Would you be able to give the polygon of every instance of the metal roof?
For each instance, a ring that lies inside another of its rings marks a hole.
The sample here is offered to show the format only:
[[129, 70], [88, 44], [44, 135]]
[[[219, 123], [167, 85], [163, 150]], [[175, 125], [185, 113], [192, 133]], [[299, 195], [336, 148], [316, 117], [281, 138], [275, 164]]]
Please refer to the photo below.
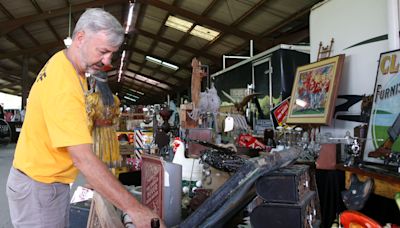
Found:
[[[191, 60], [196, 56], [204, 64], [209, 66], [210, 73], [214, 73], [222, 69], [222, 55], [249, 55], [249, 41], [254, 40], [254, 55], [280, 44], [290, 44], [307, 43], [309, 39], [309, 15], [311, 7], [322, 0], [161, 0], [135, 0], [135, 16], [134, 27], [126, 38], [126, 43], [113, 58], [113, 65], [115, 69], [110, 72], [110, 84], [113, 91], [118, 93], [120, 98], [134, 90], [144, 93], [136, 103], [140, 104], [159, 103], [165, 101], [168, 93], [173, 97], [178, 93], [185, 93], [190, 90]], [[21, 79], [23, 62], [27, 60], [29, 79], [32, 84], [37, 74], [51, 55], [64, 48], [63, 39], [67, 37], [69, 32], [69, 15], [71, 11], [72, 27], [86, 8], [100, 7], [112, 13], [123, 25], [126, 19], [130, 0], [99, 0], [95, 1], [81, 0], [0, 0], [0, 92], [21, 95]], [[219, 36], [210, 41], [194, 36], [187, 32], [182, 32], [164, 24], [170, 15], [192, 22], [193, 26], [200, 25], [220, 32]], [[151, 56], [180, 67], [177, 71], [146, 61], [145, 56]], [[123, 68], [121, 82], [117, 81], [122, 49], [127, 51], [126, 63]]]

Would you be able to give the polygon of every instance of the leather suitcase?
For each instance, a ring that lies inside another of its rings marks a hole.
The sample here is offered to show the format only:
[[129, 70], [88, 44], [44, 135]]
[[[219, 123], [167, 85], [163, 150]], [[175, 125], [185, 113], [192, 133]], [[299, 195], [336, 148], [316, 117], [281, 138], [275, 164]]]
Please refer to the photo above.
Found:
[[313, 191], [309, 191], [305, 196], [302, 201], [296, 204], [269, 203], [265, 203], [261, 205], [254, 208], [250, 215], [250, 221], [253, 228], [266, 228], [264, 227], [273, 228], [304, 228], [319, 227], [320, 221], [317, 214], [316, 207], [316, 193]]
[[302, 200], [306, 194], [310, 191], [310, 185], [309, 166], [305, 165], [292, 165], [275, 171], [259, 178], [256, 182], [256, 189], [257, 193], [261, 198], [267, 202], [287, 203], [291, 203], [295, 204]]

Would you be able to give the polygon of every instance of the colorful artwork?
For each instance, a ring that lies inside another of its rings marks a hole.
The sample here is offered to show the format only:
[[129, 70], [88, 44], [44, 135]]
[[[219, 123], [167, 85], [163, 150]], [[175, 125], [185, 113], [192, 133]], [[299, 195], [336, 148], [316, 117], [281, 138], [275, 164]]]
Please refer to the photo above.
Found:
[[325, 105], [328, 99], [330, 84], [334, 75], [333, 74], [333, 70], [334, 64], [331, 64], [324, 66], [313, 69], [310, 71], [304, 71], [300, 73], [299, 87], [296, 90], [296, 98], [304, 102], [304, 105], [296, 105], [293, 110], [292, 114], [297, 116], [308, 115], [324, 115], [325, 111]]
[[322, 124], [329, 125], [333, 114], [334, 104], [336, 97], [342, 67], [344, 59], [344, 55], [340, 55], [331, 58], [325, 59], [321, 61], [300, 67], [297, 69], [296, 76], [293, 87], [287, 123], [299, 123]]
[[400, 132], [400, 75], [399, 71], [400, 65], [400, 50], [393, 51], [381, 54], [378, 68], [371, 114], [365, 151], [364, 152], [364, 160], [372, 162], [381, 163], [388, 158], [391, 152], [400, 152], [400, 140], [397, 139]]

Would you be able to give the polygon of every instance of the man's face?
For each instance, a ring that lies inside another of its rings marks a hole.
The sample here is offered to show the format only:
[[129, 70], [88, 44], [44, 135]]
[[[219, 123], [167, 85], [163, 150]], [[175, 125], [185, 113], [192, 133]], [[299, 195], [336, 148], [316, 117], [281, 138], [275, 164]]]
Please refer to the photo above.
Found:
[[113, 53], [117, 51], [119, 47], [112, 46], [109, 44], [107, 35], [103, 32], [96, 33], [86, 33], [83, 38], [79, 49], [80, 53], [81, 62], [80, 64], [84, 71], [92, 74], [98, 71], [105, 65], [109, 65], [111, 62]]

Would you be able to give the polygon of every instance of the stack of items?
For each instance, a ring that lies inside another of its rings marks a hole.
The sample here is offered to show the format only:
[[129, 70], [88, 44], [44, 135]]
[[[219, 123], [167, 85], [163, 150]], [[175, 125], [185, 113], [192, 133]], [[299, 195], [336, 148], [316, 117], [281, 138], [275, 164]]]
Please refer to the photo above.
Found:
[[304, 228], [319, 227], [319, 213], [317, 213], [319, 200], [316, 192], [311, 190], [310, 186], [311, 182], [309, 172], [309, 167], [305, 165], [293, 165], [275, 171], [259, 178], [256, 183], [256, 189], [258, 197], [262, 199], [263, 203], [254, 208], [250, 215], [250, 219], [252, 227], [286, 228], [299, 227]]

